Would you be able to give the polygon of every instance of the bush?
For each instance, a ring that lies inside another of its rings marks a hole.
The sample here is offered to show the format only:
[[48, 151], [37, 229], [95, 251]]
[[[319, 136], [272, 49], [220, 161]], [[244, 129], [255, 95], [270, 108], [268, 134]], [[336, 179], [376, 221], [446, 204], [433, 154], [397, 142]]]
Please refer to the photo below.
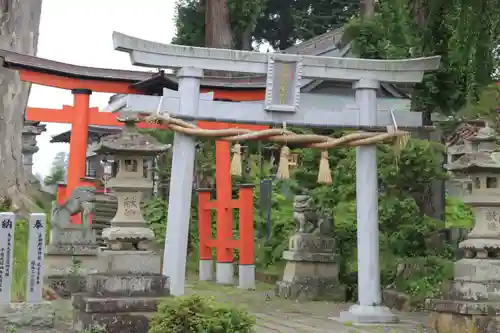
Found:
[[153, 318], [150, 323], [149, 333], [250, 333], [254, 332], [255, 318], [251, 316], [247, 312], [232, 305], [216, 302], [213, 298], [196, 296], [184, 296], [168, 299], [160, 304], [157, 314]]
[[464, 202], [457, 198], [448, 197], [446, 200], [445, 221], [447, 228], [472, 228], [474, 221], [471, 209]]

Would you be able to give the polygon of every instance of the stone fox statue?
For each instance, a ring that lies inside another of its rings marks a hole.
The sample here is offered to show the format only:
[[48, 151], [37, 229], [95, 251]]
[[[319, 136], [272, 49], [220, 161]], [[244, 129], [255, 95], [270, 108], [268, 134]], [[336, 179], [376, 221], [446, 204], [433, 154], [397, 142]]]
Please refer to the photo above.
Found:
[[61, 205], [55, 204], [52, 210], [52, 222], [51, 243], [55, 244], [59, 243], [58, 235], [62, 229], [70, 229], [75, 227], [80, 228], [85, 228], [90, 230], [89, 220], [88, 216], [83, 216], [82, 221], [84, 225], [78, 226], [72, 225], [70, 220], [72, 216], [78, 213], [84, 213], [84, 215], [90, 214], [92, 210], [91, 204], [95, 199], [95, 189], [90, 187], [79, 187], [74, 190], [69, 198]]
[[[296, 224], [296, 232], [302, 233], [307, 232], [311, 232], [317, 229], [318, 225], [318, 214], [315, 209], [312, 198], [308, 195], [295, 195], [294, 200], [293, 208], [294, 212], [293, 214]], [[308, 228], [306, 224], [311, 224], [312, 228]]]

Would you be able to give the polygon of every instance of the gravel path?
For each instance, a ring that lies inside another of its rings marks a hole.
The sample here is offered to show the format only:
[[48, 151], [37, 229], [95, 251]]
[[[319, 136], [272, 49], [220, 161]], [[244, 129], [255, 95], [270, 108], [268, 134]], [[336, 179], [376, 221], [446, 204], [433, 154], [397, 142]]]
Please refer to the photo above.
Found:
[[[339, 316], [340, 312], [348, 309], [349, 304], [342, 304], [326, 302], [311, 302], [299, 303], [274, 297], [270, 285], [260, 285], [256, 291], [244, 291], [234, 287], [217, 285], [213, 283], [188, 281], [187, 286], [187, 293], [210, 295], [221, 301], [233, 303], [239, 306], [243, 305], [257, 317], [256, 333], [263, 333], [380, 333], [384, 332], [413, 333], [430, 333], [434, 331], [423, 328], [427, 317], [424, 313], [400, 313], [401, 322], [397, 325], [385, 325], [363, 326], [347, 325], [331, 319]], [[56, 329], [49, 330], [45, 329], [16, 329], [14, 333], [76, 333], [71, 330], [72, 312], [71, 302], [67, 300], [61, 300], [55, 302], [56, 310]], [[9, 332], [0, 330], [0, 333]]]

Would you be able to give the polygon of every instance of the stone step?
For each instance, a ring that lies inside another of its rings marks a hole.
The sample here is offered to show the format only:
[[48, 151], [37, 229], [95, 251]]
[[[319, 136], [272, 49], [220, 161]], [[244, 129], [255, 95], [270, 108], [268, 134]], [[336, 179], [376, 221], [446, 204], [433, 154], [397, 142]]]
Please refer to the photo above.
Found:
[[105, 206], [97, 206], [96, 204], [95, 209], [96, 213], [105, 214], [112, 214], [116, 213], [117, 209], [117, 206], [113, 207]]
[[94, 205], [97, 210], [105, 210], [103, 211], [111, 210], [115, 210], [117, 209], [117, 205], [106, 204], [100, 205], [94, 204], [96, 205]]
[[448, 292], [448, 296], [453, 300], [464, 301], [479, 301], [500, 302], [500, 281], [467, 281], [455, 280], [451, 282], [451, 287]]
[[162, 301], [165, 297], [158, 297], [154, 296], [148, 297], [110, 297], [106, 298], [98, 297], [90, 297], [83, 294], [78, 294], [73, 296], [73, 308], [88, 313], [108, 313], [131, 312], [156, 312], [157, 304]]
[[96, 327], [106, 327], [106, 333], [147, 333], [149, 329], [149, 323], [151, 319], [157, 312], [143, 312], [121, 313], [88, 313], [74, 309], [73, 314], [73, 330], [80, 332], [83, 331], [89, 332]]
[[87, 295], [98, 295], [101, 297], [110, 297], [114, 298], [125, 297], [146, 297], [154, 294], [157, 297], [165, 297], [170, 295], [169, 286], [169, 278], [160, 274], [120, 275], [92, 274], [86, 278], [87, 286]]
[[107, 215], [97, 214], [95, 214], [93, 218], [93, 220], [98, 221], [108, 222], [117, 214], [110, 215], [112, 214]]

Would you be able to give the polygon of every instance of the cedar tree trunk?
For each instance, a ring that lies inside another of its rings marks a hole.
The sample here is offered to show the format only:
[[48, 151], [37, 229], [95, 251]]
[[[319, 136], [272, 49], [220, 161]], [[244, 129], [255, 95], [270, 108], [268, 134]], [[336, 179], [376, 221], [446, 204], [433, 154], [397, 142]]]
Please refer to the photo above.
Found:
[[[20, 211], [26, 213], [30, 200], [25, 196], [26, 186], [22, 164], [22, 132], [24, 121], [24, 116], [29, 96], [30, 84], [21, 82], [18, 73], [14, 71], [0, 68], [0, 96], [2, 100], [0, 107], [0, 199], [4, 205], [12, 204], [14, 211]], [[35, 55], [37, 50], [42, 0], [0, 0], [0, 48], [24, 54]]]
[[210, 48], [231, 49], [233, 40], [232, 31], [230, 24], [229, 7], [228, 9], [227, 0], [206, 0], [207, 5], [206, 9], [205, 26], [205, 46]]

